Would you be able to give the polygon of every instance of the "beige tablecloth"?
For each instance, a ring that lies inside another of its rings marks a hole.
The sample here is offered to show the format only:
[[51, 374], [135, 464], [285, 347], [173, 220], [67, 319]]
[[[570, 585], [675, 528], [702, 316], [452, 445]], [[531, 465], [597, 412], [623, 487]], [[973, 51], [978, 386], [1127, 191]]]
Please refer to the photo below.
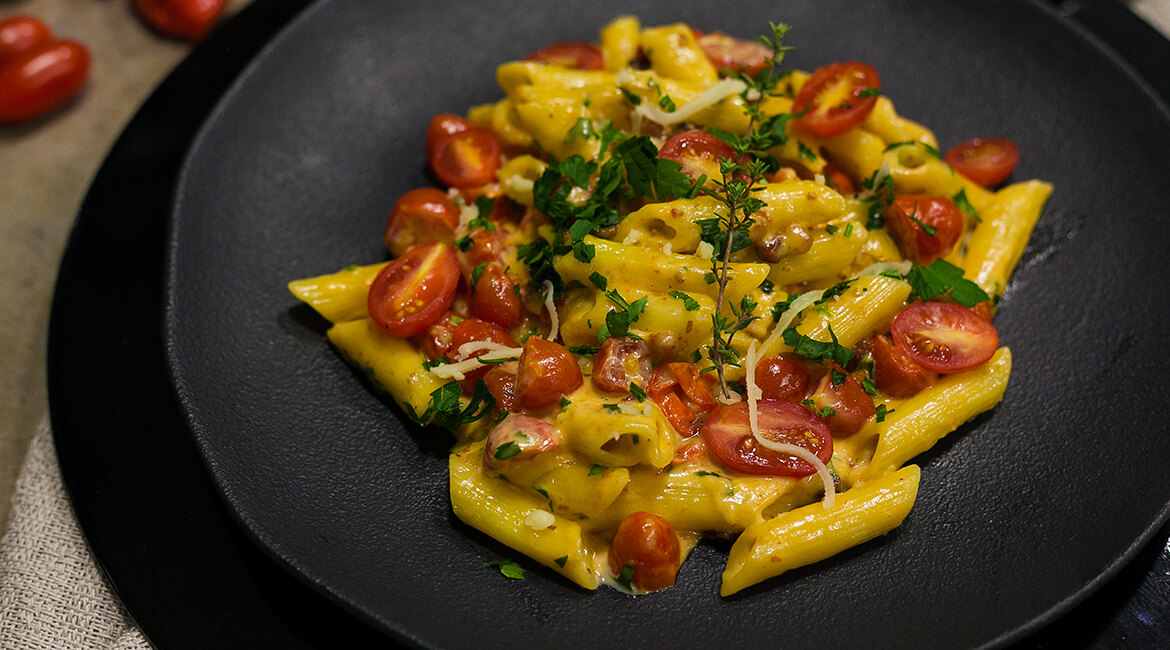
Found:
[[112, 591], [98, 568], [83, 536], [64, 488], [50, 428], [46, 417], [37, 429], [17, 481], [6, 533], [0, 541], [0, 648], [38, 650], [87, 649], [146, 650], [151, 647]]

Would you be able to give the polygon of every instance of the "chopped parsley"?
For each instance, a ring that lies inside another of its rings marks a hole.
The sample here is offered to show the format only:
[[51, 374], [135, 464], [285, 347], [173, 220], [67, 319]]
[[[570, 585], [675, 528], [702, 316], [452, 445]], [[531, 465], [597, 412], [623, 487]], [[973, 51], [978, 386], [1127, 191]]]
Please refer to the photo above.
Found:
[[832, 408], [827, 406], [822, 409], [818, 409], [812, 399], [805, 399], [800, 403], [807, 407], [817, 415], [822, 418], [827, 418], [836, 414], [836, 411]]
[[567, 555], [554, 559], [554, 561], [559, 567], [564, 568], [566, 564], [568, 559]]
[[510, 441], [497, 447], [493, 455], [494, 458], [498, 460], [505, 460], [513, 457], [519, 454], [521, 451], [519, 444], [515, 441]]
[[958, 193], [953, 196], [952, 200], [956, 206], [964, 213], [971, 217], [977, 222], [982, 222], [982, 220], [978, 213], [967, 197], [964, 189], [961, 189]]
[[634, 575], [632, 567], [626, 564], [622, 569], [620, 573], [614, 576], [614, 580], [627, 589], [632, 589], [631, 585]]
[[433, 424], [453, 430], [464, 424], [481, 419], [495, 407], [496, 402], [488, 390], [485, 382], [481, 379], [477, 381], [472, 397], [465, 408], [461, 405], [462, 390], [458, 382], [452, 380], [430, 393], [431, 401], [426, 410], [420, 415], [410, 409], [411, 414], [419, 424]]
[[795, 326], [790, 326], [782, 334], [785, 343], [793, 348], [794, 352], [812, 361], [830, 360], [835, 361], [842, 366], [846, 366], [853, 357], [853, 351], [840, 345], [830, 325], [829, 332], [832, 340], [828, 342], [818, 341], [798, 332]]
[[631, 382], [629, 388], [629, 392], [636, 398], [638, 402], [643, 402], [647, 399], [647, 395], [644, 390], [635, 383]]
[[594, 476], [602, 474], [610, 470], [608, 467], [597, 464], [592, 464], [588, 471], [588, 476]]
[[940, 296], [947, 295], [961, 305], [969, 307], [989, 299], [985, 291], [973, 282], [964, 278], [962, 269], [942, 259], [938, 259], [926, 266], [913, 266], [906, 276], [906, 280], [910, 283], [913, 291], [912, 296], [926, 302]]
[[645, 295], [631, 303], [627, 301], [615, 290], [605, 292], [605, 296], [619, 308], [609, 311], [606, 316], [606, 323], [597, 330], [598, 341], [602, 342], [612, 336], [616, 337], [629, 336], [636, 338], [641, 338], [629, 331], [630, 326], [636, 322], [646, 308], [648, 299]]
[[688, 311], [698, 311], [700, 308], [700, 304], [693, 298], [684, 292], [673, 290], [667, 294], [671, 297], [682, 300], [684, 304], [684, 308]]
[[493, 568], [497, 568], [502, 575], [510, 579], [519, 580], [524, 580], [525, 576], [523, 568], [518, 564], [511, 560], [506, 559], [504, 560], [497, 560], [483, 565], [479, 567], [480, 569]]
[[895, 412], [894, 408], [889, 410], [885, 404], [880, 404], [876, 406], [875, 412], [875, 416], [876, 422], [880, 423], [884, 421], [888, 415]]
[[487, 262], [482, 262], [476, 266], [473, 270], [471, 274], [470, 281], [471, 286], [474, 287], [477, 283], [479, 279], [489, 263]]
[[575, 346], [568, 346], [567, 348], [571, 353], [584, 356], [593, 356], [599, 351], [599, 347], [588, 345], [577, 345]]

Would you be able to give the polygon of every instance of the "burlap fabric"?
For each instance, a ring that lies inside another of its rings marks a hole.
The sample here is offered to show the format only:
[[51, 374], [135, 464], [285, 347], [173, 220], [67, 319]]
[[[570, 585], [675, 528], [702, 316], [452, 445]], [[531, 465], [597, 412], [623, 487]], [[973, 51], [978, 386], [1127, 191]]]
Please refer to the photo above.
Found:
[[8, 650], [59, 650], [76, 649], [149, 650], [151, 646], [111, 590], [97, 566], [82, 534], [63, 485], [50, 428], [46, 419], [38, 428], [18, 478], [6, 532], [0, 542], [0, 648]]

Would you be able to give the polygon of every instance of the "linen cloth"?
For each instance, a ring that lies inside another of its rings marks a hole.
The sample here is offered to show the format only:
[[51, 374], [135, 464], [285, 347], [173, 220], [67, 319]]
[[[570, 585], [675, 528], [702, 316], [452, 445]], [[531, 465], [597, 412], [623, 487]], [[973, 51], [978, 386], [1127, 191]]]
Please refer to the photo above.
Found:
[[96, 564], [82, 533], [64, 487], [50, 427], [46, 417], [39, 425], [21, 469], [14, 492], [10, 517], [0, 545], [0, 647], [9, 650], [150, 650], [151, 646], [115, 595]]

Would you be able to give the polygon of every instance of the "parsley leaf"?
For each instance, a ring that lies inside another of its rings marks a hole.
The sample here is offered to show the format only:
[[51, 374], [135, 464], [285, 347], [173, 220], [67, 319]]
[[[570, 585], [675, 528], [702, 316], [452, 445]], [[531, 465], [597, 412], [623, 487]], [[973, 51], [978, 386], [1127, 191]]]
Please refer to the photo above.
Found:
[[588, 345], [578, 345], [576, 346], [568, 346], [567, 348], [571, 353], [586, 356], [593, 356], [599, 351], [599, 347]]
[[486, 223], [483, 227], [491, 231], [495, 231], [495, 226], [485, 218], [493, 212], [495, 201], [486, 195], [482, 195], [476, 198], [475, 205], [479, 216], [468, 224], [469, 228], [476, 227], [473, 225], [478, 219]]
[[606, 277], [595, 271], [589, 275], [589, 279], [600, 291], [606, 291], [608, 282]]
[[476, 384], [472, 397], [466, 407], [462, 407], [461, 402], [462, 390], [458, 382], [451, 381], [431, 392], [431, 401], [428, 408], [415, 419], [421, 424], [433, 424], [450, 429], [455, 429], [463, 424], [479, 420], [494, 408], [496, 402], [488, 390], [484, 382], [481, 378]]
[[963, 212], [974, 219], [977, 222], [982, 222], [982, 220], [975, 208], [969, 201], [965, 193], [965, 189], [961, 189], [958, 193], [953, 196], [952, 200], [956, 206]]
[[588, 476], [593, 476], [602, 474], [610, 470], [608, 467], [597, 464], [592, 464], [588, 471]]
[[473, 270], [471, 274], [470, 281], [471, 286], [474, 287], [477, 283], [483, 272], [488, 265], [488, 262], [482, 262], [476, 266]]
[[617, 582], [627, 589], [631, 589], [631, 584], [634, 576], [632, 567], [625, 565], [619, 574], [614, 576], [615, 581]]
[[603, 294], [617, 306], [618, 310], [610, 310], [606, 316], [606, 323], [597, 332], [599, 342], [603, 342], [607, 338], [612, 337], [632, 336], [640, 338], [629, 331], [630, 326], [637, 321], [647, 306], [648, 298], [644, 296], [631, 303], [627, 301], [614, 289]]
[[885, 404], [878, 404], [875, 409], [875, 421], [879, 423], [883, 422], [889, 414], [894, 413], [896, 409], [888, 409]]
[[523, 568], [518, 564], [511, 560], [506, 559], [504, 560], [497, 560], [483, 565], [479, 567], [480, 569], [493, 568], [497, 568], [502, 575], [510, 579], [520, 580], [524, 580], [525, 576]]
[[647, 396], [643, 389], [636, 384], [631, 381], [629, 388], [629, 392], [636, 398], [638, 402], [643, 402], [646, 400]]
[[684, 308], [688, 311], [698, 311], [700, 308], [700, 304], [693, 298], [681, 291], [673, 290], [668, 293], [669, 296], [684, 301]]
[[554, 561], [559, 567], [563, 568], [566, 564], [568, 559], [567, 555], [553, 559]]
[[853, 351], [839, 344], [836, 336], [830, 327], [829, 332], [832, 339], [831, 342], [824, 342], [813, 339], [798, 332], [795, 326], [790, 326], [782, 334], [785, 343], [793, 348], [794, 352], [812, 361], [830, 360], [835, 361], [842, 366], [846, 366], [853, 356]]
[[939, 296], [949, 294], [952, 299], [963, 306], [970, 307], [989, 299], [985, 291], [973, 282], [964, 278], [962, 269], [942, 259], [937, 259], [926, 267], [914, 265], [905, 277], [912, 286], [913, 295], [923, 301], [929, 301]]

